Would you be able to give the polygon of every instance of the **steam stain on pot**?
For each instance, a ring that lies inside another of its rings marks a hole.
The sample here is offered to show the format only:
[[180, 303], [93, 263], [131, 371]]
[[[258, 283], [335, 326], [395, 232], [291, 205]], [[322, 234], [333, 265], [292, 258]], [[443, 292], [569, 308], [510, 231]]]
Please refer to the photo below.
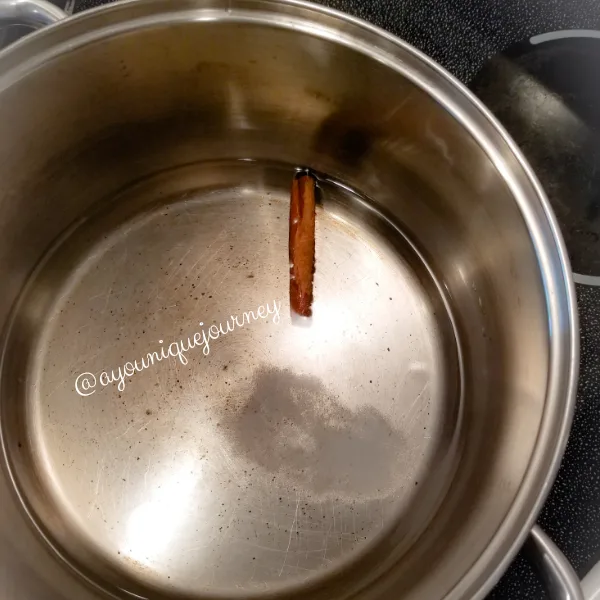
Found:
[[231, 397], [224, 408], [221, 423], [236, 453], [267, 471], [316, 496], [332, 496], [364, 499], [387, 496], [392, 493], [397, 477], [403, 442], [401, 435], [378, 410], [372, 407], [363, 407], [356, 411], [346, 408], [316, 377], [296, 374], [290, 370], [261, 367], [255, 374], [251, 387]]

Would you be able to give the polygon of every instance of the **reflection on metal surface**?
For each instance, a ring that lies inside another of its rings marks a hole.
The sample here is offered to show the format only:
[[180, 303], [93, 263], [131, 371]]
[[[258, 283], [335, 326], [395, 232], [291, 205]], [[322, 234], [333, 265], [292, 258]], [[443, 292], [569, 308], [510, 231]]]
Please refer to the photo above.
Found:
[[57, 22], [65, 18], [68, 13], [58, 8], [54, 3], [43, 0], [1, 0], [0, 5], [0, 51], [11, 44], [32, 31]]
[[[330, 181], [322, 183], [323, 205], [319, 209], [316, 242], [319, 253], [313, 321], [309, 328], [293, 326], [287, 306], [276, 325], [263, 318], [211, 341], [210, 353], [188, 353], [186, 365], [175, 354], [153, 365], [153, 369], [127, 378], [123, 386], [96, 386], [94, 395], [82, 397], [73, 387], [74, 375], [84, 370], [97, 373], [175, 337], [185, 337], [188, 327], [201, 320], [209, 330], [246, 307], [286, 295], [289, 167], [234, 161], [191, 166], [159, 175], [122, 192], [116, 200], [54, 248], [20, 303], [11, 344], [18, 345], [20, 316], [40, 312], [40, 333], [24, 356], [37, 357], [33, 367], [22, 362], [23, 373], [34, 385], [23, 399], [32, 458], [45, 490], [69, 535], [59, 537], [75, 556], [96, 552], [119, 565], [133, 579], [151, 581], [160, 588], [193, 594], [200, 576], [203, 590], [232, 592], [238, 588], [284, 588], [313, 578], [358, 554], [392, 526], [423, 529], [448, 486], [448, 466], [455, 464], [460, 394], [458, 352], [453, 327], [434, 280], [399, 231], [360, 197]], [[50, 277], [58, 291], [46, 306], [39, 301]], [[402, 524], [415, 502], [423, 512], [422, 521]], [[84, 454], [72, 454], [74, 444], [88, 448]], [[214, 183], [205, 191], [201, 185], [210, 178]], [[28, 474], [16, 473], [26, 487]], [[83, 259], [73, 268], [72, 257]]]
[[119, 554], [151, 567], [169, 554], [169, 548], [174, 541], [182, 535], [182, 527], [186, 525], [187, 516], [191, 509], [202, 514], [202, 503], [198, 502], [197, 494], [193, 494], [195, 486], [202, 486], [202, 468], [192, 458], [182, 458], [182, 464], [177, 468], [170, 467], [164, 476], [151, 482], [143, 492], [148, 498], [130, 512], [126, 518], [125, 537]]

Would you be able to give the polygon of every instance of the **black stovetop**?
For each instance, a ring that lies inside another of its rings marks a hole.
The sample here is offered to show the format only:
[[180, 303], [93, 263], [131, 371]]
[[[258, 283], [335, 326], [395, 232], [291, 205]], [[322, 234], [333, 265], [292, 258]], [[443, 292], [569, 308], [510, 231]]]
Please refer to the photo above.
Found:
[[[547, 192], [558, 217], [576, 276], [581, 334], [581, 362], [577, 406], [572, 432], [558, 477], [538, 521], [583, 577], [600, 559], [600, 77], [595, 74], [600, 61], [600, 0], [321, 0], [328, 6], [358, 16], [399, 36], [433, 58], [478, 94], [509, 130], [530, 161]], [[539, 580], [527, 561], [520, 554], [488, 598], [495, 600], [539, 600], [547, 598]], [[75, 13], [104, 3], [109, 0], [68, 0]], [[66, 0], [54, 0], [63, 7]]]

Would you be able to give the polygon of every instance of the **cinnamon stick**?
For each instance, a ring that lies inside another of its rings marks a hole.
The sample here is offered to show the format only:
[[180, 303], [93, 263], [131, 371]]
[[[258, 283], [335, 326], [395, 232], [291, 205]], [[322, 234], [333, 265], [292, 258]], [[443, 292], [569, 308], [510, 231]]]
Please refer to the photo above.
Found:
[[311, 174], [303, 172], [295, 176], [292, 184], [289, 225], [290, 293], [290, 308], [299, 315], [307, 317], [312, 316], [313, 288], [313, 280], [315, 264], [315, 179]]

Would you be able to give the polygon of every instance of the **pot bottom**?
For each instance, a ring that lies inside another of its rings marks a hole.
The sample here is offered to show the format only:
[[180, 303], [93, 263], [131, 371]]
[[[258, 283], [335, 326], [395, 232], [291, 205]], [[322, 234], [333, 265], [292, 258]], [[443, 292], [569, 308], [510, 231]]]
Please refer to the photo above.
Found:
[[352, 190], [322, 178], [317, 218], [314, 316], [307, 327], [291, 320], [288, 299], [288, 215], [292, 167], [248, 161], [228, 161], [185, 166], [136, 183], [80, 220], [52, 247], [33, 274], [16, 307], [6, 340], [1, 381], [3, 441], [15, 488], [39, 532], [64, 560], [94, 583], [119, 596], [137, 595], [203, 597], [302, 592], [323, 584], [329, 574], [360, 566], [361, 556], [391, 530], [404, 532], [406, 550], [426, 527], [448, 488], [456, 462], [460, 407], [460, 354], [448, 306], [422, 257], [398, 227]]

